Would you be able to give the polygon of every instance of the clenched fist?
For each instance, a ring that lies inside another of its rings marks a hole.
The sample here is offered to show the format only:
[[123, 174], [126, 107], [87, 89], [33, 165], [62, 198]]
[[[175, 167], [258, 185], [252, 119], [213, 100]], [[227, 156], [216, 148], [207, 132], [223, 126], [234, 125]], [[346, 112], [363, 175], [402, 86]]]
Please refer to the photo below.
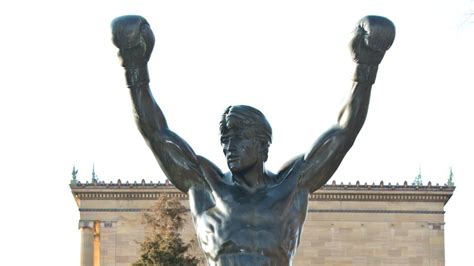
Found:
[[155, 39], [152, 31], [146, 19], [140, 16], [130, 15], [119, 17], [113, 20], [111, 26], [112, 27], [113, 41], [114, 45], [120, 49], [118, 54], [122, 61], [122, 66], [126, 68], [137, 68], [146, 66], [154, 46]]

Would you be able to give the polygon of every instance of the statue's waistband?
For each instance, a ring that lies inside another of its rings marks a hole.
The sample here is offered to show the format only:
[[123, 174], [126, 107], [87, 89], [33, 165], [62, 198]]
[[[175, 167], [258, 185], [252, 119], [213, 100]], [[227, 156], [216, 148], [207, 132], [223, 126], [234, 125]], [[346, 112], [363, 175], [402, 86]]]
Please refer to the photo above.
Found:
[[220, 254], [214, 264], [210, 262], [209, 266], [246, 266], [250, 265], [255, 266], [288, 266], [290, 261], [286, 258], [274, 258], [256, 254], [245, 252], [239, 252], [241, 253]]

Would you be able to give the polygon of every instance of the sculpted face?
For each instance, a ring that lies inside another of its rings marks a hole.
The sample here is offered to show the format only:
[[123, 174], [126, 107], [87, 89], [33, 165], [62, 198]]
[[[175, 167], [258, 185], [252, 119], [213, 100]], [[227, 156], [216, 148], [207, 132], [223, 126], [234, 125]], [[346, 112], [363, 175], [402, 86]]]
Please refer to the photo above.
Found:
[[219, 124], [221, 136], [221, 142], [228, 166], [232, 173], [242, 173], [253, 168], [257, 163], [261, 164], [267, 160], [268, 148], [271, 142], [271, 128], [268, 122], [262, 113], [258, 110], [252, 107], [243, 105], [229, 106], [224, 113]]
[[230, 170], [234, 173], [245, 171], [253, 167], [260, 159], [260, 144], [259, 142], [252, 133], [251, 130], [233, 129], [236, 128], [232, 126], [232, 119], [228, 123], [229, 130], [226, 135], [221, 136], [221, 142], [223, 149], [223, 151], [226, 157], [228, 166]]

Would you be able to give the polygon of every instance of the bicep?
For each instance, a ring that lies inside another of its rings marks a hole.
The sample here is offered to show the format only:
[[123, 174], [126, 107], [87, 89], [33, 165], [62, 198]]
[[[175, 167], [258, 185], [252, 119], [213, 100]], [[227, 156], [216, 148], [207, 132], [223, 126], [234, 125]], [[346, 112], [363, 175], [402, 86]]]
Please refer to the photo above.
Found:
[[308, 153], [304, 157], [302, 171], [300, 177], [300, 184], [312, 192], [324, 185], [331, 177], [337, 169], [353, 143], [348, 135], [347, 131], [340, 127], [335, 126], [322, 135], [316, 142]]
[[173, 132], [167, 129], [165, 129], [152, 135], [148, 140], [148, 144], [152, 150], [161, 168], [170, 181], [181, 191], [186, 192], [193, 186], [199, 185], [203, 185], [203, 171], [200, 165], [199, 158], [188, 144], [183, 139]]

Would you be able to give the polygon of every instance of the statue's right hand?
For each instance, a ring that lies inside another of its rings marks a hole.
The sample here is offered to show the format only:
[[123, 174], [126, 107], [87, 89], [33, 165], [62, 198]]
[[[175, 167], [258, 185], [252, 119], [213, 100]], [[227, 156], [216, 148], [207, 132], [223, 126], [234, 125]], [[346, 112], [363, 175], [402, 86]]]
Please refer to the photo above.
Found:
[[122, 61], [122, 66], [126, 68], [134, 68], [146, 66], [154, 46], [154, 41], [155, 41], [153, 33], [146, 19], [140, 16], [130, 15], [119, 17], [113, 20], [111, 24], [113, 37], [113, 44], [120, 49], [118, 54]]

